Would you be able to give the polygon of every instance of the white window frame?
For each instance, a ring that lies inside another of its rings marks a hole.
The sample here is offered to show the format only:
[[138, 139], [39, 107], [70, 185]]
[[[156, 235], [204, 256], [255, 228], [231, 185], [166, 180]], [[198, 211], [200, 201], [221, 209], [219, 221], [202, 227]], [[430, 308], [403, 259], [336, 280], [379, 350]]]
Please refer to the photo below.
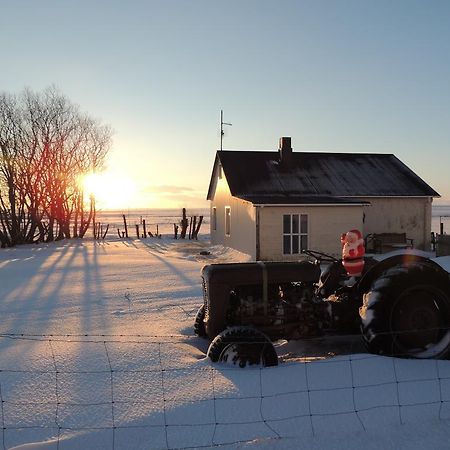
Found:
[[217, 207], [213, 205], [212, 210], [211, 225], [212, 231], [217, 231]]
[[[283, 255], [295, 255], [300, 254], [307, 248], [302, 248], [302, 237], [306, 237], [306, 242], [308, 247], [309, 233], [309, 219], [308, 214], [295, 213], [282, 214], [282, 241], [281, 246]], [[290, 224], [289, 231], [285, 233], [284, 224], [284, 220], [285, 216], [289, 216]], [[285, 237], [290, 237], [290, 247], [289, 252], [285, 252]], [[294, 240], [293, 237], [298, 237], [298, 251], [296, 252], [293, 251], [293, 244]], [[298, 221], [298, 231], [294, 233], [294, 216], [296, 216]], [[306, 219], [306, 231], [302, 231], [301, 227], [302, 221], [302, 217]]]
[[229, 206], [225, 206], [225, 236], [231, 236], [231, 207]]

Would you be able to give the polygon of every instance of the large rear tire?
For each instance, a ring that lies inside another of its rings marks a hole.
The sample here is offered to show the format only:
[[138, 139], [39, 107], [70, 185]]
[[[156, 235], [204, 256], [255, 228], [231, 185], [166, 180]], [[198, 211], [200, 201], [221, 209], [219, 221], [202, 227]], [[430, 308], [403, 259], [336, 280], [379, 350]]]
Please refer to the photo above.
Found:
[[205, 309], [204, 304], [199, 307], [199, 308], [196, 314], [196, 316], [194, 322], [194, 333], [200, 337], [206, 337], [206, 331], [204, 322], [205, 314]]
[[370, 291], [364, 295], [363, 305], [360, 309], [361, 327], [364, 340], [369, 351], [373, 353], [418, 358], [444, 358], [450, 354], [450, 291], [448, 274], [444, 271], [431, 265], [417, 262], [406, 266], [395, 266], [383, 273], [373, 284]]
[[261, 332], [253, 328], [236, 326], [227, 329], [215, 337], [211, 343], [208, 350], [207, 355], [213, 362], [223, 362], [236, 365], [243, 367], [254, 364], [266, 367], [278, 365], [278, 358], [273, 345], [268, 337]]

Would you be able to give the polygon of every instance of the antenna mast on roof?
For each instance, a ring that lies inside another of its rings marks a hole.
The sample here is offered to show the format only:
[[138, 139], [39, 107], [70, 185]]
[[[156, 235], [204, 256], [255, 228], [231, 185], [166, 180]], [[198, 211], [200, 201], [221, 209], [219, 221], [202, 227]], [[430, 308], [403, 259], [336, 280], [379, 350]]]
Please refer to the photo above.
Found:
[[223, 148], [223, 135], [224, 137], [223, 125], [232, 126], [232, 124], [231, 123], [227, 123], [223, 122], [223, 110], [221, 110], [220, 127], [220, 150], [224, 149]]

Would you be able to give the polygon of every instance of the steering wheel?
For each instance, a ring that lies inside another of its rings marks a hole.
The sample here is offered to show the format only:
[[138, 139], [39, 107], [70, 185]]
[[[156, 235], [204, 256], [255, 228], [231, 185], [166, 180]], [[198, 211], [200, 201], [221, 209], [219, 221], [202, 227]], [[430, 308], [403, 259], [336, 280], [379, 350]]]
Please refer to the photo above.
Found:
[[326, 254], [325, 253], [313, 250], [310, 250], [306, 249], [308, 250], [303, 250], [303, 252], [302, 253], [307, 255], [319, 261], [320, 262], [324, 261], [325, 262], [336, 262], [340, 261], [336, 258], [330, 255]]

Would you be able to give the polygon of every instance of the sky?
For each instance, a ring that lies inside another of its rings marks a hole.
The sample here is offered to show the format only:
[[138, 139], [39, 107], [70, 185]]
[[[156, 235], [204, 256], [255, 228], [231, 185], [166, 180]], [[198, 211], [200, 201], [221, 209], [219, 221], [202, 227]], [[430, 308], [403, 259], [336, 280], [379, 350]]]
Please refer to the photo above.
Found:
[[0, 91], [18, 93], [26, 87], [39, 91], [53, 84], [83, 110], [114, 128], [113, 144], [108, 158], [102, 193], [104, 208], [207, 207], [206, 196], [216, 150], [220, 147], [220, 109], [224, 110], [224, 120], [233, 124], [225, 128], [224, 149], [249, 150], [276, 150], [280, 136], [291, 136], [294, 151], [393, 153], [442, 195], [438, 202], [450, 203], [450, 3], [446, 0], [417, 1], [313, 0], [230, 0], [223, 2], [208, 0], [130, 0], [126, 1], [0, 0]]

